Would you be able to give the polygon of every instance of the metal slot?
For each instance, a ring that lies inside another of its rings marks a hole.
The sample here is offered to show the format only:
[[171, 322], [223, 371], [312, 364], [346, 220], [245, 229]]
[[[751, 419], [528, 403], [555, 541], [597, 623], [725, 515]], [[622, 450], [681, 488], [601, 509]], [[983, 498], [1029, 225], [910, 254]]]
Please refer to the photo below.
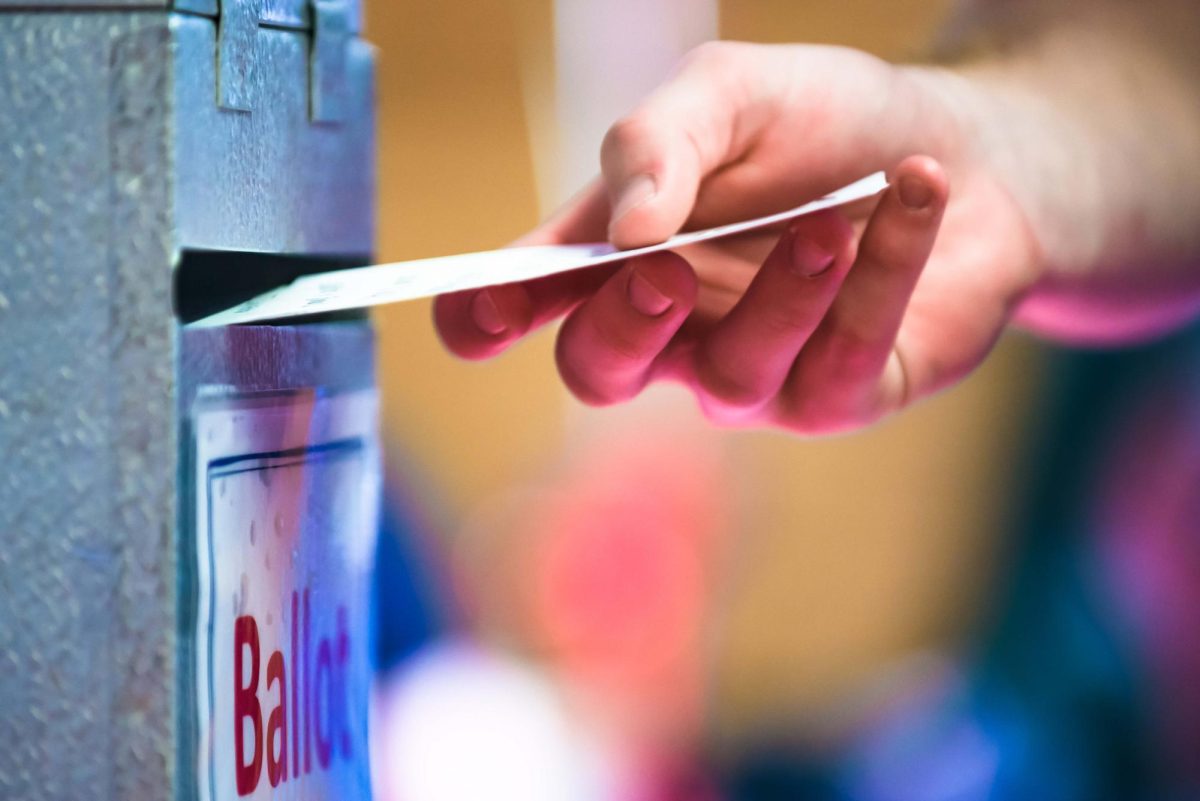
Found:
[[[185, 324], [218, 312], [293, 281], [301, 276], [366, 265], [371, 261], [370, 256], [320, 256], [189, 249], [181, 252], [176, 269], [173, 289], [175, 313], [180, 322]], [[366, 315], [362, 310], [301, 318], [290, 318], [287, 324], [333, 319], [362, 319]]]

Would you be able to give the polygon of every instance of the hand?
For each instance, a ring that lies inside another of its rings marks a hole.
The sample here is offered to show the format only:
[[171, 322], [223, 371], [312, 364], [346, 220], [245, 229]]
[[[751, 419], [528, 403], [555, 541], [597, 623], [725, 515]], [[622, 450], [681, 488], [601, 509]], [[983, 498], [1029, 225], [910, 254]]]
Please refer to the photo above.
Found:
[[557, 364], [567, 387], [588, 404], [608, 404], [633, 398], [652, 380], [671, 379], [691, 387], [709, 418], [724, 424], [776, 426], [811, 435], [864, 426], [964, 377], [984, 359], [1038, 273], [1038, 248], [1024, 215], [1001, 180], [971, 155], [972, 125], [948, 99], [937, 73], [897, 67], [841, 47], [716, 44], [701, 47], [633, 113], [610, 129], [602, 150], [603, 178], [519, 244], [595, 241], [606, 235], [621, 248], [661, 241], [682, 229], [706, 227], [796, 206], [876, 170], [890, 169], [891, 186], [872, 208], [822, 213], [793, 222], [787, 229], [628, 260], [623, 265], [440, 297], [434, 318], [446, 346], [466, 359], [491, 357], [537, 327], [566, 314], [557, 342]]

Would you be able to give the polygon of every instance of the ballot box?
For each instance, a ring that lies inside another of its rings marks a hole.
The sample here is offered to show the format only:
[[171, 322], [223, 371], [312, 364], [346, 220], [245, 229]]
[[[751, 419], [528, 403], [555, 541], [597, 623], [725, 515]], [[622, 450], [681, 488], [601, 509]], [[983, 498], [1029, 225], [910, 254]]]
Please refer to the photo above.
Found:
[[0, 0], [0, 799], [368, 799], [367, 710], [371, 623], [367, 604], [380, 486], [372, 333], [364, 314], [301, 318], [291, 323], [194, 330], [185, 323], [300, 275], [370, 261], [374, 205], [372, 52], [359, 36], [361, 11], [355, 0]]

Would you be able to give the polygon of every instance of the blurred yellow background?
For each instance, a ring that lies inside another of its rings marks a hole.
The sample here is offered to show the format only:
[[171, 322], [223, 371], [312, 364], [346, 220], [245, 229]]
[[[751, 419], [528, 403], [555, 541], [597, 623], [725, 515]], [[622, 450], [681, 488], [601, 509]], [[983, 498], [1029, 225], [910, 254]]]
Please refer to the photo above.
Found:
[[[882, 665], [914, 649], [946, 642], [960, 633], [989, 582], [1011, 470], [1039, 369], [1032, 346], [1009, 338], [978, 374], [960, 387], [864, 434], [810, 442], [770, 433], [714, 433], [694, 410], [674, 421], [699, 438], [712, 438], [736, 486], [733, 544], [717, 553], [715, 597], [705, 635], [711, 666], [706, 680], [713, 726], [732, 736], [785, 709], [802, 712], [842, 696]], [[555, 20], [552, 0], [408, 0], [389, 2], [369, 2], [368, 37], [379, 46], [380, 259], [390, 261], [501, 246], [538, 222], [555, 167]], [[443, 532], [466, 550], [496, 546], [471, 542], [476, 521], [498, 497], [555, 469], [576, 432], [629, 424], [626, 411], [583, 409], [561, 388], [552, 362], [553, 331], [543, 332], [493, 363], [468, 365], [444, 354], [431, 328], [429, 303], [413, 303], [379, 310], [380, 368], [392, 469], [424, 501]], [[927, 0], [726, 0], [718, 6], [721, 38], [776, 42], [836, 42], [895, 59], [918, 57], [949, 4]]]

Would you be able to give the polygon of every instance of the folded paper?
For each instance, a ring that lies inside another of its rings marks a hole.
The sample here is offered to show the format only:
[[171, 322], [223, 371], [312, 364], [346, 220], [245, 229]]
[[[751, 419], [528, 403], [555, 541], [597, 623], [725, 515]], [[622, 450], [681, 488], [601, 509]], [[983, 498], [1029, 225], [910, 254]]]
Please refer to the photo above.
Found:
[[606, 243], [519, 247], [329, 272], [302, 277], [284, 286], [191, 324], [197, 328], [248, 323], [381, 305], [495, 285], [531, 280], [563, 272], [618, 262], [631, 257], [678, 248], [775, 225], [802, 216], [874, 196], [888, 186], [883, 173], [876, 173], [815, 201], [785, 212], [709, 229], [681, 234], [655, 245], [621, 251]]

